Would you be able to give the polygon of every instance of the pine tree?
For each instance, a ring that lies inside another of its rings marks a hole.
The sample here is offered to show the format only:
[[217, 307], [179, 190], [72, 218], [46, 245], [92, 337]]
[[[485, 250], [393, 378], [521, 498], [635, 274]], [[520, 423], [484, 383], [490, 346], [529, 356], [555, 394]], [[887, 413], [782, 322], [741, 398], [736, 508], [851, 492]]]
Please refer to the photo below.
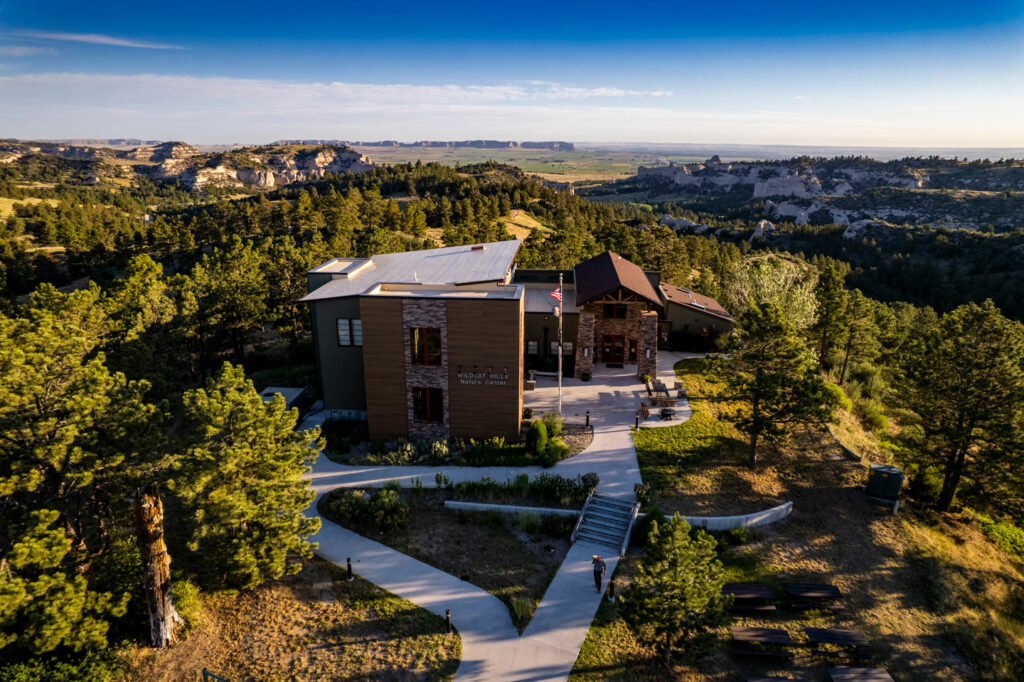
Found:
[[755, 467], [758, 446], [761, 441], [776, 442], [784, 439], [795, 425], [829, 421], [839, 400], [835, 392], [829, 388], [816, 369], [805, 346], [779, 308], [773, 304], [752, 304], [740, 315], [737, 327], [726, 345], [728, 355], [721, 368], [733, 394], [742, 405], [736, 423], [737, 427], [749, 435], [749, 467]]
[[179, 470], [171, 486], [192, 512], [196, 526], [190, 541], [190, 549], [202, 551], [205, 559], [227, 584], [245, 588], [298, 571], [301, 565], [289, 562], [289, 557], [309, 558], [313, 547], [307, 538], [319, 529], [319, 520], [302, 514], [315, 497], [307, 482], [302, 479], [322, 445], [318, 429], [296, 432], [297, 410], [287, 410], [281, 396], [265, 403], [244, 374], [243, 368], [226, 363], [214, 378], [207, 381], [206, 387], [184, 393], [185, 416], [193, 425], [187, 448], [178, 459]]
[[874, 319], [874, 313], [872, 303], [858, 289], [850, 293], [845, 314], [845, 329], [841, 338], [843, 357], [840, 370], [839, 383], [844, 385], [851, 362], [869, 362], [877, 357], [880, 351], [880, 347], [878, 341], [879, 331]]
[[828, 264], [821, 271], [814, 291], [817, 304], [817, 318], [812, 328], [817, 340], [819, 367], [825, 369], [827, 361], [843, 330], [843, 317], [847, 301], [847, 295], [843, 285], [843, 279], [838, 269], [832, 264]]
[[725, 581], [725, 574], [715, 552], [716, 540], [702, 530], [691, 536], [688, 523], [677, 513], [663, 526], [655, 522], [651, 525], [646, 552], [631, 583], [622, 593], [620, 608], [624, 618], [640, 639], [655, 647], [665, 658], [666, 665], [670, 664], [674, 652], [681, 650], [689, 660], [695, 660], [709, 653], [715, 635], [710, 631], [725, 624], [728, 619], [729, 598], [722, 595], [721, 589]]
[[[962, 306], [949, 313], [912, 343], [896, 386], [903, 405], [916, 413], [920, 437], [915, 444], [924, 460], [941, 468], [944, 482], [936, 505], [941, 512], [950, 509], [963, 478], [992, 464], [1017, 474], [1021, 466], [1019, 451], [1024, 421], [1024, 326], [1004, 317], [989, 299], [983, 305], [971, 304]], [[978, 485], [978, 495], [986, 496], [984, 485]]]

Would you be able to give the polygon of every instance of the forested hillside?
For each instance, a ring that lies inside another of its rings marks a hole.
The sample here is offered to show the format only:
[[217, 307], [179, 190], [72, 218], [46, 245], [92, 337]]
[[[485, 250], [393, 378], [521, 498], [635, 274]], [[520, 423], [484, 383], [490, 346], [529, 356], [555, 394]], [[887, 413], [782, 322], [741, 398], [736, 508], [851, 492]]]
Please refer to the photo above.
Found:
[[[167, 506], [167, 542], [183, 592], [247, 589], [297, 571], [312, 551], [306, 539], [317, 526], [300, 513], [313, 497], [302, 478], [320, 433], [294, 431], [298, 417], [280, 401], [264, 404], [255, 390], [266, 385], [313, 385], [307, 311], [295, 302], [306, 292], [306, 270], [330, 258], [507, 239], [519, 214], [534, 223], [519, 254], [519, 266], [567, 268], [608, 248], [680, 285], [718, 298], [751, 330], [756, 318], [812, 361], [815, 388], [833, 384], [832, 394], [870, 438], [874, 456], [905, 467], [914, 499], [942, 510], [977, 509], [1007, 556], [1023, 556], [1024, 487], [1019, 452], [1024, 438], [1024, 334], [1018, 319], [1024, 315], [1020, 255], [1024, 235], [895, 228], [884, 238], [845, 239], [842, 226], [781, 224], [776, 236], [750, 240], [758, 215], [749, 205], [722, 206], [706, 200], [669, 204], [599, 202], [544, 187], [514, 168], [492, 163], [452, 168], [434, 164], [403, 164], [337, 174], [261, 192], [187, 188], [178, 181], [96, 176], [93, 160], [42, 154], [23, 155], [0, 168], [0, 446], [0, 660], [20, 665], [34, 656], [81, 662], [111, 644], [143, 642], [147, 631], [140, 556], [135, 546], [132, 495], [142, 484], [159, 484]], [[658, 224], [665, 211], [714, 228], [718, 238]], [[274, 515], [255, 500], [277, 499]]]

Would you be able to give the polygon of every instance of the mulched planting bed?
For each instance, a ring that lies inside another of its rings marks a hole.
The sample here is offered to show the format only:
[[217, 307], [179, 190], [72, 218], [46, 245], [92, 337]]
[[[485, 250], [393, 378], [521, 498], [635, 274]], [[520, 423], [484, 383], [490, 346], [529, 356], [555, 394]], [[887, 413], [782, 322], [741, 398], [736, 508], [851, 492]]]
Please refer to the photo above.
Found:
[[[366, 528], [353, 530], [490, 592], [507, 604], [518, 629], [523, 629], [569, 549], [569, 536], [575, 522], [575, 517], [564, 517], [559, 521], [547, 521], [542, 529], [538, 524], [542, 520], [497, 512], [468, 512], [445, 509], [444, 502], [449, 496], [445, 490], [407, 489], [398, 494], [408, 506], [407, 520], [400, 528], [383, 532], [364, 532]], [[318, 508], [322, 515], [332, 520], [331, 500], [348, 491], [335, 490], [323, 497]], [[526, 505], [528, 501], [518, 500], [515, 504]]]

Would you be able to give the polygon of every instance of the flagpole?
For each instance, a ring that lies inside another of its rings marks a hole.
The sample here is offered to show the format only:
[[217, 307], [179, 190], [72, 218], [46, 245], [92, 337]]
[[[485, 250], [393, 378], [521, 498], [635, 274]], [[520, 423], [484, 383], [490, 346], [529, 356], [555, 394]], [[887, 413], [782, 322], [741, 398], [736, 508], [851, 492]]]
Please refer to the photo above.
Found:
[[562, 372], [563, 352], [562, 345], [563, 341], [562, 336], [562, 317], [563, 307], [562, 300], [564, 297], [564, 292], [562, 288], [563, 282], [563, 275], [560, 271], [559, 276], [559, 285], [558, 289], [559, 293], [558, 302], [558, 359], [557, 363], [558, 383], [558, 400], [557, 411], [560, 416], [562, 412]]

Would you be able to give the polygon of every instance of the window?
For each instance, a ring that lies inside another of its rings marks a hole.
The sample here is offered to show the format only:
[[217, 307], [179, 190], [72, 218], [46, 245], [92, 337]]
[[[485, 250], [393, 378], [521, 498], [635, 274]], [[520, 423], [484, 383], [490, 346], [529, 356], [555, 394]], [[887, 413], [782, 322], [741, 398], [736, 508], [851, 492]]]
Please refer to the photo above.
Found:
[[527, 340], [527, 348], [526, 352], [530, 355], [536, 355], [538, 352], [538, 342], [535, 340]]
[[339, 346], [363, 346], [361, 319], [357, 318], [337, 318], [337, 333]]
[[616, 319], [625, 319], [627, 316], [627, 306], [624, 304], [604, 304], [604, 318], [609, 319], [609, 318]]
[[412, 363], [416, 365], [442, 365], [441, 340], [440, 328], [410, 328], [410, 343]]
[[569, 341], [563, 341], [563, 355], [572, 355], [574, 346], [573, 342]]
[[550, 341], [550, 355], [558, 355], [558, 341]]
[[414, 418], [416, 422], [427, 423], [444, 423], [443, 390], [438, 388], [412, 388]]

